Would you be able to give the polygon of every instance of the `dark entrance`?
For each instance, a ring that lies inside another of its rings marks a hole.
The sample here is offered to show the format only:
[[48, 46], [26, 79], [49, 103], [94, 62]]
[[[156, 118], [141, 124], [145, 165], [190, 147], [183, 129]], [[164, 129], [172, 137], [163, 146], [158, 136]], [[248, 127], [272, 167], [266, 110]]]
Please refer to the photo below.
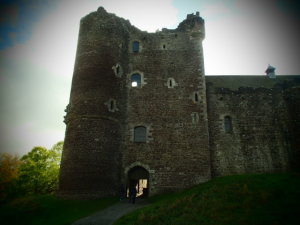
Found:
[[136, 166], [129, 170], [128, 174], [127, 189], [127, 197], [129, 194], [129, 187], [135, 187], [137, 191], [137, 197], [148, 197], [149, 191], [149, 172], [144, 168], [140, 166]]

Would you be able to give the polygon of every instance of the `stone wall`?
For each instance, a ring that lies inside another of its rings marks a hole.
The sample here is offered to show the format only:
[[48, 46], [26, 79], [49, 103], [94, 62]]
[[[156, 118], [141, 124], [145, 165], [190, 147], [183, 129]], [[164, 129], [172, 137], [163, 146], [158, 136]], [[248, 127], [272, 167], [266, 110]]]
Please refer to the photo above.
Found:
[[[149, 174], [150, 194], [187, 187], [210, 179], [210, 157], [208, 145], [208, 132], [202, 42], [204, 35], [204, 22], [199, 15], [191, 15], [174, 30], [166, 30], [150, 34], [137, 29], [124, 20], [106, 12], [103, 8], [81, 19], [79, 38], [70, 99], [65, 120], [67, 125], [64, 150], [62, 158], [59, 193], [64, 196], [100, 197], [117, 194], [121, 182], [127, 183], [127, 173], [135, 164], [145, 168]], [[147, 130], [147, 141], [143, 143], [133, 142], [133, 131], [136, 126], [144, 126]], [[141, 75], [141, 87], [131, 87], [131, 76], [136, 73]], [[132, 48], [134, 42], [138, 42], [139, 50], [135, 53]]]
[[[300, 131], [299, 119], [300, 111], [299, 76], [284, 76], [271, 79], [261, 76], [205, 76], [202, 44], [205, 34], [204, 22], [199, 13], [190, 15], [174, 30], [165, 29], [155, 33], [149, 33], [138, 30], [127, 21], [107, 12], [101, 8], [81, 19], [76, 59], [69, 103], [65, 120], [67, 126], [60, 173], [59, 195], [66, 197], [83, 198], [96, 198], [117, 195], [121, 184], [129, 184], [130, 176], [135, 178], [140, 175], [140, 179], [147, 179], [149, 186], [147, 191], [150, 195], [185, 188], [208, 180], [213, 176], [218, 176], [242, 173], [271, 172], [284, 171], [290, 168], [299, 169], [300, 151], [299, 135]], [[137, 128], [142, 132], [136, 140], [134, 133]], [[132, 81], [137, 78], [136, 88], [132, 86]]]
[[[127, 171], [138, 162], [142, 165], [147, 165], [150, 170], [150, 194], [158, 193], [187, 187], [210, 179], [210, 157], [208, 146], [205, 82], [203, 63], [202, 41], [204, 37], [203, 30], [203, 21], [199, 20], [200, 17], [193, 17], [197, 19], [184, 27], [173, 30], [164, 29], [160, 32], [150, 34], [143, 32], [131, 33], [130, 44], [135, 41], [139, 41], [141, 48], [140, 52], [129, 52], [129, 67], [132, 71], [127, 74], [130, 82], [130, 75], [137, 72], [142, 74], [143, 80], [140, 88], [128, 86], [127, 125], [123, 156], [123, 171]], [[133, 141], [133, 131], [135, 126], [145, 126], [148, 131], [147, 143], [137, 143]], [[195, 93], [197, 93], [198, 98], [195, 102]], [[126, 172], [123, 177], [126, 181]], [[174, 83], [170, 86], [169, 81]]]
[[300, 84], [299, 86], [300, 81], [300, 77], [298, 75], [298, 82], [293, 85], [285, 85], [288, 87], [283, 91], [285, 102], [286, 100], [288, 108], [288, 113], [289, 119], [286, 121], [288, 130], [283, 134], [286, 140], [288, 140], [288, 144], [286, 147], [288, 151], [290, 157], [291, 167], [293, 170], [300, 171], [300, 140], [299, 136], [300, 132]]
[[[291, 107], [291, 105], [287, 100], [287, 96], [291, 96], [288, 92], [290, 88], [299, 85], [300, 81], [298, 76], [279, 76], [275, 79], [271, 79], [263, 76], [213, 76], [206, 77], [207, 83], [207, 92], [210, 146], [212, 162], [212, 172], [213, 176], [220, 176], [241, 173], [274, 172], [284, 171], [290, 168], [292, 159], [291, 154], [298, 155], [299, 143], [296, 143], [292, 136], [296, 131], [292, 129], [299, 129], [299, 125], [294, 124], [294, 121], [299, 121], [299, 117]], [[224, 125], [224, 118], [227, 116], [231, 117], [232, 127], [232, 131], [226, 131]]]
[[[94, 12], [81, 19], [76, 59], [74, 71], [69, 105], [67, 108], [67, 114], [65, 120], [67, 126], [66, 130], [64, 150], [62, 157], [59, 193], [64, 196], [87, 197], [98, 197], [111, 195], [115, 195], [118, 191], [120, 183], [121, 154], [120, 149], [124, 119], [124, 114], [126, 102], [126, 94], [124, 90], [126, 79], [122, 79], [122, 73], [128, 68], [128, 61], [127, 46], [129, 35], [129, 29], [133, 29], [128, 22], [112, 14], [108, 14], [103, 8], [99, 8], [97, 12]], [[118, 74], [115, 67], [118, 65], [124, 66], [118, 69]]]

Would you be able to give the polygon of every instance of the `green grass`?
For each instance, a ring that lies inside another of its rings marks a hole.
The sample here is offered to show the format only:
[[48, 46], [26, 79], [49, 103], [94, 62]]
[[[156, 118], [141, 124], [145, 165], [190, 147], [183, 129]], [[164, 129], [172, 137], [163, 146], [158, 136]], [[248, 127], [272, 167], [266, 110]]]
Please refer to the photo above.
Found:
[[66, 200], [60, 199], [52, 195], [41, 195], [39, 196], [29, 196], [15, 199], [5, 204], [0, 206], [0, 224], [5, 225], [68, 225], [80, 218], [84, 217], [117, 202], [117, 198], [109, 198], [97, 200]]
[[150, 199], [153, 204], [123, 217], [116, 222], [115, 225], [185, 225], [201, 224], [202, 225], [300, 225], [300, 173], [295, 174], [272, 174], [250, 175], [240, 175], [216, 178], [208, 182], [188, 190], [182, 192], [167, 195], [157, 196]]

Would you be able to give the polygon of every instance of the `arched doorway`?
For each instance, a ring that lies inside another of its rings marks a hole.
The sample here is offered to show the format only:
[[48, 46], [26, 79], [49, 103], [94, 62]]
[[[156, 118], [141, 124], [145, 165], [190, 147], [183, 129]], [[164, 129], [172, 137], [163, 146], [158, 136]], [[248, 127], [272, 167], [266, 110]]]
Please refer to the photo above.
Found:
[[127, 180], [127, 197], [129, 193], [129, 187], [135, 187], [137, 191], [137, 197], [143, 198], [144, 197], [148, 197], [149, 191], [149, 172], [144, 168], [140, 166], [135, 166], [128, 171]]

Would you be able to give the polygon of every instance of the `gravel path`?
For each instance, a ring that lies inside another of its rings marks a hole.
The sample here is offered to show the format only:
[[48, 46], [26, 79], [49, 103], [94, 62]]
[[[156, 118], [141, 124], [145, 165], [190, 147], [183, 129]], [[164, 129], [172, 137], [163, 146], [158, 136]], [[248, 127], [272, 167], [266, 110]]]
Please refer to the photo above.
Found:
[[136, 199], [136, 203], [134, 204], [128, 202], [128, 200], [125, 200], [107, 208], [101, 211], [84, 218], [81, 219], [73, 223], [72, 225], [111, 225], [118, 219], [124, 215], [135, 210], [146, 206], [150, 204], [144, 199]]

